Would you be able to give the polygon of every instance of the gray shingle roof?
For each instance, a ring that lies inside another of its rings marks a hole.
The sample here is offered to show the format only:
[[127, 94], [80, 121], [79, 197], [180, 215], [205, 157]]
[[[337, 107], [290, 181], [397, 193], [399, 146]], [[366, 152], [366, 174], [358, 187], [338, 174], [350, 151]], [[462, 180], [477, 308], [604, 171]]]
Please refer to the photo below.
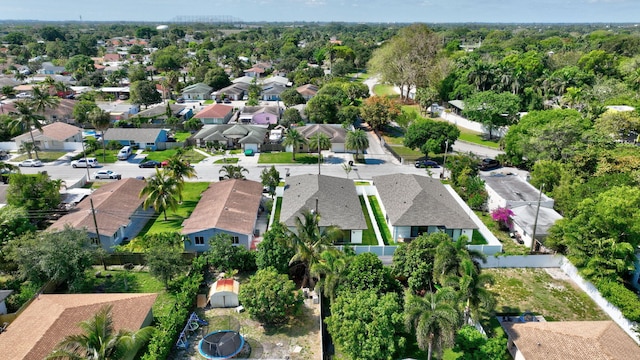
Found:
[[308, 175], [292, 176], [287, 179], [282, 204], [280, 221], [289, 226], [295, 226], [295, 220], [301, 213], [302, 209], [314, 210], [316, 206], [316, 199], [318, 199], [318, 212], [320, 216], [320, 227], [333, 225], [345, 230], [354, 229], [366, 229], [367, 227], [353, 180], [322, 175]]
[[346, 135], [347, 131], [341, 125], [337, 124], [311, 124], [303, 126], [297, 128], [297, 131], [301, 134], [307, 139], [311, 138], [314, 134], [318, 133], [322, 133], [328, 136], [331, 143], [344, 143], [346, 140]]
[[372, 177], [392, 226], [444, 226], [450, 229], [474, 229], [478, 228], [440, 181], [429, 177], [409, 174], [393, 174]]
[[[256, 139], [262, 139], [257, 143], [262, 143], [268, 131], [267, 127], [254, 125], [234, 124], [215, 124], [211, 125], [205, 125], [199, 132], [194, 135], [194, 139], [203, 139], [206, 141], [215, 141], [220, 135], [214, 135], [216, 132], [222, 135], [225, 139], [233, 137], [233, 138], [242, 139], [243, 143], [248, 142], [242, 138], [249, 136]], [[233, 128], [231, 136], [227, 136], [231, 128]]]
[[162, 129], [142, 128], [109, 128], [105, 133], [104, 139], [107, 141], [116, 140], [114, 141], [127, 140], [133, 140], [140, 143], [152, 143], [156, 141]]

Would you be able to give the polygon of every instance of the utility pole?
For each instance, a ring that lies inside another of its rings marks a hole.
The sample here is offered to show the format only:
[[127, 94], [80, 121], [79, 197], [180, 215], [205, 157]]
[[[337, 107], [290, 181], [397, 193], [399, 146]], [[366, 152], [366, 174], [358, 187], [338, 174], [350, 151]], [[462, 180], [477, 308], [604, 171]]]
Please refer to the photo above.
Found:
[[538, 219], [541, 201], [542, 191], [544, 187], [544, 183], [542, 183], [539, 190], [539, 195], [535, 217], [532, 236], [531, 252], [534, 252], [535, 250], [536, 239], [535, 238]]
[[322, 174], [321, 173], [321, 169], [320, 165], [321, 161], [321, 155], [320, 140], [320, 136], [317, 136], [317, 140], [318, 154], [318, 175]]
[[443, 166], [442, 177], [445, 178], [446, 178], [446, 161], [448, 150], [449, 143], [449, 139], [446, 140], [446, 141], [444, 157], [443, 162]]
[[87, 175], [87, 182], [91, 181], [90, 180], [89, 167], [89, 165], [86, 160], [87, 160], [87, 156], [85, 148], [84, 139], [84, 126], [83, 124], [82, 131], [81, 141], [83, 156], [85, 160], [85, 164]]
[[[95, 209], [93, 204], [93, 200], [90, 196], [90, 205], [94, 224], [97, 237], [97, 245], [101, 247], [101, 243], [97, 220], [95, 213]], [[105, 271], [107, 270], [107, 267], [104, 261], [104, 257], [100, 254], [101, 262]]]

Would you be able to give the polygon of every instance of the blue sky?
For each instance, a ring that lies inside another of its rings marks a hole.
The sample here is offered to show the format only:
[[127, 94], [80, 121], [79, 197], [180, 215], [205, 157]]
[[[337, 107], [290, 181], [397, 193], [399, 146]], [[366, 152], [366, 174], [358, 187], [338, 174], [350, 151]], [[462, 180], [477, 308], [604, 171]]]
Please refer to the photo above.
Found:
[[330, 21], [359, 22], [416, 22], [439, 23], [478, 22], [493, 23], [530, 22], [563, 23], [590, 22], [640, 22], [640, 0], [424, 0], [231, 0], [227, 1], [201, 0], [174, 1], [170, 0], [0, 0], [0, 20], [19, 19], [64, 21], [81, 19], [88, 21], [96, 20], [107, 21], [146, 21], [160, 23], [169, 21], [178, 15], [192, 16], [197, 15], [226, 15], [235, 17], [243, 21]]

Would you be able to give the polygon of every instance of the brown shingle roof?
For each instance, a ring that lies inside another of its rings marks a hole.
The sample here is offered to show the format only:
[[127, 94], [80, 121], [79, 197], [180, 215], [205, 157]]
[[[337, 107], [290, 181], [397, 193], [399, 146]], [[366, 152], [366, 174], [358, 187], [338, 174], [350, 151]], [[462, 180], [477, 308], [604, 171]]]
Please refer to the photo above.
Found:
[[640, 359], [640, 350], [635, 342], [616, 324], [612, 321], [569, 321], [565, 322], [539, 322], [511, 323], [505, 321], [502, 325], [526, 360], [587, 360], [635, 360]]
[[311, 138], [314, 134], [319, 133], [323, 133], [329, 137], [331, 143], [344, 143], [346, 139], [346, 131], [341, 125], [333, 124], [312, 124], [303, 126], [297, 128], [297, 131], [307, 139]]
[[262, 194], [263, 187], [261, 183], [254, 181], [238, 179], [232, 179], [215, 183], [211, 183], [208, 189], [203, 193], [201, 198], [190, 217], [183, 222], [182, 234], [188, 234], [215, 228], [245, 234], [253, 233]]
[[127, 178], [122, 180], [109, 183], [101, 187], [89, 196], [79, 203], [73, 211], [57, 220], [49, 229], [54, 230], [62, 230], [67, 223], [77, 229], [86, 228], [95, 233], [95, 227], [91, 211], [90, 198], [93, 199], [94, 207], [99, 230], [101, 234], [108, 235], [112, 234], [121, 227], [128, 224], [132, 215], [141, 205], [144, 199], [138, 197], [140, 192], [145, 186], [145, 181], [132, 178]]
[[296, 91], [302, 95], [311, 96], [317, 95], [316, 94], [319, 88], [315, 85], [311, 84], [306, 84], [296, 88]]
[[79, 133], [82, 130], [78, 127], [61, 122], [56, 122], [42, 127], [42, 132], [46, 137], [54, 139], [59, 141], [63, 141]]
[[214, 104], [207, 107], [196, 114], [195, 117], [199, 119], [206, 118], [222, 119], [233, 110], [233, 106], [231, 106], [220, 104]]
[[113, 305], [112, 314], [113, 324], [116, 331], [120, 329], [137, 330], [143, 326], [158, 294], [141, 294], [130, 293], [126, 294], [51, 294], [41, 295], [28, 306], [9, 326], [0, 336], [1, 358], [5, 360], [32, 359], [44, 359], [65, 336], [82, 333], [77, 323], [88, 320], [93, 316], [105, 305]]

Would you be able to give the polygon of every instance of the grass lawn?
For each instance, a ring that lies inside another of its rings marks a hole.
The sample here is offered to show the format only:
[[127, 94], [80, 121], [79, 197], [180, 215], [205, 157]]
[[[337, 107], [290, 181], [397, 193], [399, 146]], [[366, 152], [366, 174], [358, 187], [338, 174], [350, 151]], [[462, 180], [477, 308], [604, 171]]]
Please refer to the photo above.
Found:
[[487, 241], [486, 240], [480, 232], [476, 230], [473, 230], [471, 245], [483, 245], [487, 244]]
[[367, 210], [366, 204], [363, 196], [359, 196], [359, 198], [363, 214], [365, 218], [367, 225], [367, 229], [363, 231], [362, 241], [362, 245], [372, 245], [377, 246], [378, 242], [373, 228], [369, 214]]
[[[553, 278], [545, 269], [530, 269], [507, 268], [503, 269], [483, 269], [483, 271], [493, 276], [494, 284], [488, 288], [495, 294], [497, 303], [496, 313], [519, 314], [528, 311], [544, 316], [547, 321], [581, 321], [607, 320], [608, 318], [593, 301], [572, 282]], [[558, 272], [565, 276], [560, 270], [554, 269]]]
[[380, 84], [376, 84], [373, 89], [374, 93], [378, 96], [386, 96], [384, 95], [391, 97], [399, 97], [399, 95], [394, 89], [392, 85]]
[[385, 245], [395, 245], [390, 231], [384, 219], [384, 217], [376, 196], [369, 196], [369, 202], [372, 208], [373, 213], [378, 226]]
[[271, 153], [260, 153], [258, 161], [259, 164], [285, 164], [289, 163], [294, 164], [294, 163], [307, 164], [317, 164], [318, 160], [317, 155], [302, 153], [297, 153], [295, 163], [292, 158], [293, 154], [289, 152], [273, 152]]
[[[85, 292], [120, 293], [158, 293], [158, 296], [153, 306], [153, 312], [155, 317], [164, 316], [168, 315], [172, 310], [175, 303], [175, 299], [171, 294], [167, 293], [161, 281], [150, 275], [148, 271], [140, 271], [119, 269], [112, 267], [107, 272], [100, 266], [95, 266], [86, 273]], [[94, 276], [99, 271], [103, 275], [111, 274], [110, 278], [104, 277], [98, 278]]]
[[475, 213], [483, 222], [488, 228], [498, 239], [502, 243], [503, 247], [503, 251], [505, 255], [526, 255], [530, 253], [530, 249], [523, 245], [518, 244], [514, 240], [510, 238], [509, 233], [505, 231], [499, 229], [498, 224], [492, 219], [490, 215], [479, 211], [475, 211]]
[[191, 213], [199, 201], [201, 193], [209, 187], [209, 182], [185, 182], [183, 193], [183, 202], [178, 207], [176, 212], [167, 211], [167, 219], [165, 222], [163, 214], [159, 214], [156, 218], [149, 221], [145, 227], [138, 236], [142, 236], [146, 234], [151, 234], [165, 232], [173, 232], [180, 231], [182, 227], [182, 223]]
[[237, 163], [239, 159], [234, 157], [230, 158], [226, 158], [220, 159], [215, 161], [214, 164], [233, 164]]
[[280, 217], [282, 202], [283, 198], [281, 197], [277, 197], [276, 200], [276, 205], [274, 217], [274, 223], [280, 221]]
[[[66, 152], [50, 151], [38, 151], [38, 156], [41, 162], [45, 163], [55, 161], [67, 154]], [[12, 159], [11, 161], [21, 162], [29, 158], [26, 153]], [[32, 152], [32, 158], [35, 159], [35, 152]]]
[[114, 163], [118, 162], [117, 155], [119, 151], [120, 150], [113, 150], [105, 149], [105, 156], [103, 160], [103, 152], [101, 147], [95, 151], [91, 153], [90, 152], [88, 157], [94, 157], [99, 161], [97, 162], [105, 164], [110, 163]]
[[[168, 159], [176, 154], [177, 150], [175, 147], [174, 149], [170, 149], [159, 151], [152, 151], [148, 153], [146, 159], [148, 160], [163, 161]], [[198, 163], [206, 157], [200, 153], [190, 149], [184, 152], [183, 159], [187, 161], [192, 164]]]
[[174, 137], [177, 143], [178, 142], [183, 142], [192, 135], [191, 134], [190, 132], [181, 131], [175, 133]]

